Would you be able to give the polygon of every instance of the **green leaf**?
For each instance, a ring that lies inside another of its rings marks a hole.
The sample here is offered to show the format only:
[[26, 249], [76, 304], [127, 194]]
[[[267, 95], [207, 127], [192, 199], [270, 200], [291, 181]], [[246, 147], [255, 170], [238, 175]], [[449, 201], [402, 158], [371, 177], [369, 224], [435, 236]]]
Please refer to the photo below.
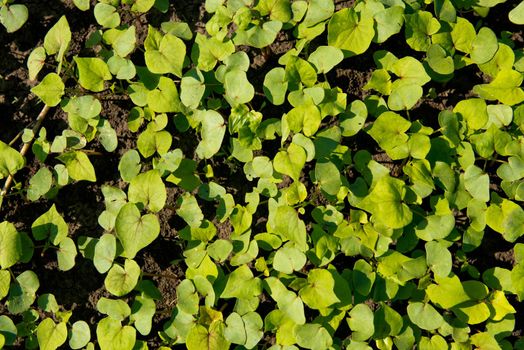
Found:
[[40, 46], [32, 50], [28, 58], [27, 66], [29, 71], [28, 75], [30, 80], [36, 80], [38, 74], [44, 66], [46, 57], [46, 52], [44, 48]]
[[59, 306], [54, 295], [52, 294], [43, 294], [38, 297], [37, 304], [39, 308], [46, 312], [51, 312], [55, 313], [59, 311]]
[[316, 83], [317, 79], [317, 75], [315, 70], [313, 66], [307, 61], [295, 56], [291, 56], [288, 60], [286, 64], [285, 71], [286, 75], [284, 79], [288, 81], [288, 90], [292, 91], [295, 90], [299, 90], [302, 84], [308, 87], [312, 87]]
[[427, 303], [415, 302], [410, 302], [407, 308], [407, 313], [411, 321], [416, 325], [422, 329], [430, 331], [434, 330], [440, 327], [444, 324], [444, 319], [431, 305]]
[[398, 179], [387, 176], [380, 178], [372, 190], [364, 200], [362, 204], [365, 210], [370, 211], [378, 222], [382, 223], [391, 228], [401, 228], [409, 224], [412, 220], [413, 215], [409, 207], [404, 202], [404, 198], [406, 194], [406, 190], [404, 182]]
[[36, 240], [43, 240], [48, 239], [54, 246], [59, 245], [61, 241], [67, 237], [68, 231], [68, 226], [62, 217], [58, 212], [54, 204], [47, 212], [43, 214], [39, 217], [33, 222], [31, 227], [33, 235]]
[[113, 319], [120, 321], [122, 321], [126, 318], [131, 314], [131, 309], [125, 301], [117, 299], [110, 299], [103, 297], [98, 300], [96, 305], [96, 309], [101, 313], [107, 315]]
[[472, 99], [466, 99], [461, 101], [457, 103], [453, 110], [453, 112], [461, 115], [466, 122], [469, 128], [473, 130], [478, 130], [484, 127], [488, 121], [487, 106], [485, 100], [476, 98]]
[[390, 37], [395, 34], [399, 33], [404, 23], [404, 8], [401, 6], [393, 6], [380, 11], [374, 14], [374, 18], [376, 25], [375, 29], [376, 31], [374, 41], [378, 43], [383, 43]]
[[227, 281], [225, 287], [220, 296], [220, 298], [229, 298], [248, 299], [261, 294], [262, 290], [262, 282], [258, 277], [254, 277], [253, 273], [247, 265], [242, 265], [228, 275]]
[[311, 27], [316, 24], [322, 21], [329, 19], [333, 15], [335, 7], [333, 2], [329, 1], [321, 0], [311, 0], [308, 5], [308, 9], [302, 23], [307, 27]]
[[164, 207], [167, 196], [165, 186], [159, 174], [158, 170], [151, 170], [147, 172], [137, 175], [130, 182], [128, 193], [128, 198], [130, 202], [139, 204], [153, 212], [158, 212]]
[[36, 201], [41, 197], [48, 193], [51, 188], [53, 179], [51, 171], [45, 167], [39, 169], [37, 173], [30, 178], [29, 185], [27, 192], [27, 198], [32, 201]]
[[94, 15], [97, 22], [102, 26], [106, 28], [114, 28], [120, 25], [120, 16], [117, 11], [115, 7], [109, 4], [103, 3], [97, 3], [94, 8]]
[[17, 151], [4, 142], [0, 141], [0, 179], [1, 179], [10, 175], [14, 175], [17, 171], [23, 168], [25, 161], [21, 154]]
[[430, 337], [432, 338], [425, 337], [421, 337], [421, 338], [418, 345], [421, 350], [444, 350], [448, 349], [448, 345], [445, 339], [441, 336], [437, 334], [438, 335], [434, 335]]
[[[77, 57], [73, 57], [77, 65], [79, 74], [79, 82], [82, 87], [89, 90], [94, 92], [98, 92], [103, 91], [105, 87], [104, 82], [113, 78], [106, 63], [102, 59], [94, 57], [83, 57], [85, 58]], [[96, 6], [104, 4], [100, 3]]]
[[218, 61], [222, 61], [235, 52], [235, 47], [232, 41], [230, 40], [223, 41], [215, 37], [208, 38], [198, 32], [195, 38], [195, 43], [192, 49], [191, 56], [193, 62], [197, 62], [197, 67], [201, 70], [206, 72], [212, 70]]
[[248, 349], [254, 348], [263, 337], [262, 326], [263, 328], [263, 322], [259, 314], [250, 311], [242, 316], [235, 312], [229, 315], [225, 322], [227, 326], [224, 332], [225, 339], [232, 343], [242, 345]]
[[101, 113], [102, 109], [101, 103], [98, 99], [91, 95], [86, 95], [82, 96], [76, 96], [64, 101], [64, 105], [62, 107], [69, 115], [73, 115], [76, 117], [82, 118], [87, 120], [95, 118]]
[[331, 347], [333, 343], [333, 339], [329, 333], [324, 327], [319, 324], [309, 324], [299, 325], [295, 331], [296, 333], [297, 344], [302, 347], [306, 349], [312, 349], [316, 350], [327, 349]]
[[117, 79], [124, 80], [129, 80], [135, 77], [136, 73], [136, 67], [130, 59], [123, 58], [115, 55], [109, 58], [107, 62], [108, 67], [111, 73], [116, 76]]
[[176, 36], [184, 40], [191, 40], [193, 36], [193, 34], [188, 24], [184, 22], [175, 22], [169, 21], [171, 22], [164, 22], [161, 24], [161, 28], [163, 32], [171, 34]]
[[427, 51], [431, 44], [431, 36], [436, 33], [437, 33], [441, 26], [439, 22], [430, 12], [424, 11], [416, 11], [414, 14], [405, 15], [405, 23], [406, 29], [405, 31], [406, 41], [411, 48], [417, 51]]
[[14, 265], [20, 261], [27, 260], [27, 256], [31, 257], [33, 248], [33, 245], [27, 234], [18, 232], [13, 224], [6, 221], [0, 222], [0, 267], [3, 269], [7, 269]]
[[319, 310], [327, 308], [339, 302], [340, 300], [334, 292], [335, 281], [332, 274], [328, 270], [320, 269], [313, 269], [309, 271], [306, 285], [299, 290], [299, 294], [304, 303], [310, 308]]
[[399, 334], [403, 326], [403, 320], [400, 314], [392, 308], [385, 304], [381, 303], [380, 307], [375, 313], [374, 318], [374, 322], [375, 332], [373, 336], [374, 339], [383, 339], [389, 336], [394, 336]]
[[373, 18], [365, 13], [358, 13], [353, 9], [345, 8], [335, 13], [331, 18], [328, 24], [328, 45], [336, 47], [346, 51], [345, 55], [350, 56], [361, 54], [365, 52], [368, 49], [375, 34], [373, 26], [374, 23]]
[[146, 50], [145, 55], [145, 60], [147, 68], [153, 73], [160, 74], [171, 73], [179, 77], [182, 77], [182, 69], [184, 65], [184, 61], [186, 54], [186, 47], [183, 41], [179, 38], [173, 35], [169, 34], [162, 35], [151, 26], [149, 26], [148, 35], [144, 44]]
[[72, 36], [69, 24], [66, 17], [62, 16], [59, 20], [47, 33], [44, 39], [44, 43], [43, 45], [48, 55], [58, 54], [56, 59], [59, 64], [57, 71], [60, 74], [63, 57], [69, 46]]
[[230, 241], [223, 239], [218, 239], [212, 243], [207, 247], [207, 251], [210, 256], [217, 262], [222, 262], [226, 260], [229, 256], [233, 249], [233, 245]]
[[125, 29], [110, 29], [104, 32], [103, 40], [109, 44], [113, 47], [114, 51], [119, 57], [123, 58], [127, 56], [134, 50], [136, 42], [136, 34], [135, 27], [133, 25]]
[[[11, 276], [8, 270], [6, 270], [0, 269], [0, 300], [1, 300], [6, 296], [8, 295], [9, 290], [10, 286]], [[0, 316], [0, 325], [2, 325], [2, 321], [4, 316]], [[1, 334], [2, 327], [0, 327], [0, 332]]]
[[486, 27], [482, 27], [473, 41], [472, 40], [470, 53], [472, 61], [477, 64], [482, 64], [487, 62], [493, 58], [498, 50], [499, 47], [496, 35], [490, 28]]
[[199, 158], [208, 159], [213, 157], [220, 149], [226, 131], [226, 127], [224, 119], [220, 113], [212, 110], [206, 110], [197, 112], [197, 117], [201, 124], [201, 140], [195, 151]]
[[292, 18], [292, 8], [291, 4], [289, 0], [264, 0], [259, 2], [257, 6], [257, 10], [264, 16], [269, 15], [271, 20], [276, 20], [284, 23], [289, 22]]
[[396, 113], [387, 111], [381, 114], [374, 122], [372, 127], [368, 132], [371, 136], [380, 146], [383, 149], [387, 152], [406, 143], [409, 138], [405, 132], [411, 127], [411, 123]]
[[524, 101], [524, 90], [521, 88], [523, 77], [521, 73], [510, 69], [502, 69], [497, 75], [489, 84], [485, 84], [475, 85], [472, 90], [486, 100], [497, 100], [505, 104], [512, 106], [520, 103]]
[[306, 262], [306, 255], [298, 249], [291, 246], [284, 246], [276, 251], [275, 255], [273, 259], [273, 268], [278, 271], [288, 274], [292, 274], [294, 271], [298, 271], [302, 269]]
[[132, 350], [136, 341], [136, 330], [130, 326], [122, 326], [120, 321], [107, 317], [98, 322], [96, 331], [98, 342], [101, 350]]
[[82, 11], [85, 11], [89, 10], [90, 5], [89, 0], [73, 0], [73, 2], [78, 9]]
[[335, 47], [329, 46], [320, 46], [308, 57], [308, 61], [313, 64], [316, 68], [318, 73], [327, 73], [337, 65], [343, 60], [344, 56], [341, 50]]
[[453, 215], [449, 214], [443, 215], [431, 215], [427, 216], [418, 223], [415, 229], [416, 235], [423, 240], [428, 241], [439, 239], [443, 239], [449, 235], [453, 229], [455, 225], [455, 219]]
[[264, 89], [264, 93], [270, 102], [275, 105], [280, 105], [284, 103], [285, 99], [286, 92], [288, 84], [286, 77], [285, 70], [280, 67], [275, 67], [268, 72], [265, 77], [263, 85]]
[[184, 75], [181, 81], [181, 90], [180, 97], [181, 101], [185, 106], [196, 109], [199, 105], [204, 94], [206, 89], [204, 76], [202, 74], [198, 69], [192, 69]]
[[474, 165], [470, 165], [465, 171], [464, 176], [464, 185], [467, 191], [471, 194], [473, 198], [483, 202], [488, 202], [490, 198], [489, 194], [490, 188], [490, 182], [489, 175], [485, 173], [478, 167]]
[[131, 8], [132, 11], [141, 13], [145, 13], [149, 11], [155, 4], [155, 0], [134, 0], [134, 2]]
[[13, 314], [20, 314], [27, 310], [32, 305], [36, 298], [36, 292], [40, 285], [37, 275], [32, 271], [28, 270], [23, 272], [17, 277], [15, 282], [11, 286], [9, 293], [7, 304], [9, 312]]
[[37, 340], [38, 338], [39, 349], [46, 350], [54, 350], [63, 344], [64, 344], [67, 338], [67, 328], [65, 322], [61, 322], [57, 324], [50, 318], [46, 318], [39, 324], [36, 330]]
[[342, 136], [347, 137], [356, 135], [364, 126], [368, 115], [367, 108], [363, 101], [358, 100], [354, 100], [348, 107], [345, 113], [340, 114], [340, 126], [342, 129]]
[[96, 182], [96, 176], [94, 168], [92, 164], [86, 154], [80, 151], [74, 151], [65, 153], [57, 157], [60, 161], [64, 163], [67, 169], [70, 178], [76, 181], [86, 180], [87, 181]]
[[426, 60], [430, 68], [436, 73], [440, 75], [449, 75], [453, 73], [455, 68], [452, 56], [448, 56], [447, 53], [443, 47], [437, 44], [433, 44], [427, 51], [427, 56]]
[[0, 22], [6, 29], [8, 33], [14, 32], [21, 28], [28, 18], [28, 10], [26, 6], [22, 4], [13, 4], [11, 5], [3, 4], [0, 10]]
[[492, 203], [488, 208], [486, 212], [486, 222], [489, 227], [502, 234], [504, 239], [510, 242], [513, 242], [523, 235], [522, 226], [524, 223], [524, 209], [516, 203], [506, 199], [502, 199], [502, 203], [498, 204]]
[[151, 109], [155, 112], [160, 113], [166, 113], [179, 112], [181, 108], [180, 103], [181, 103], [179, 98], [178, 91], [174, 82], [172, 79], [162, 76], [159, 81], [157, 88], [147, 93], [147, 103]]
[[152, 128], [148, 128], [139, 135], [137, 142], [137, 147], [141, 154], [146, 158], [150, 157], [156, 153], [162, 155], [166, 154], [169, 150], [171, 146], [172, 142], [172, 136], [168, 131], [164, 130], [156, 132]]
[[452, 255], [443, 243], [434, 241], [430, 241], [425, 244], [426, 256], [427, 263], [428, 267], [432, 270], [434, 274], [440, 277], [446, 277], [450, 274], [452, 267]]
[[91, 336], [91, 332], [88, 324], [84, 321], [80, 320], [72, 324], [71, 331], [71, 336], [68, 343], [71, 349], [80, 349], [86, 346], [90, 340]]
[[124, 249], [124, 251], [121, 255], [130, 259], [134, 258], [139, 250], [143, 249], [155, 240], [160, 232], [160, 226], [157, 217], [153, 214], [148, 214], [141, 216], [139, 210], [136, 205], [132, 203], [128, 203], [121, 208], [117, 216], [115, 224], [116, 234]]
[[246, 45], [251, 46], [257, 48], [262, 48], [268, 46], [274, 42], [278, 34], [282, 27], [282, 23], [279, 21], [269, 21], [258, 25], [255, 25], [250, 28], [246, 30], [238, 31], [234, 34], [236, 34], [233, 38], [235, 45]]
[[31, 89], [31, 91], [36, 95], [47, 105], [52, 107], [59, 104], [64, 93], [65, 86], [62, 80], [57, 73], [48, 73], [41, 82], [41, 83]]
[[411, 85], [404, 85], [394, 88], [388, 98], [388, 106], [392, 111], [408, 110], [412, 109], [418, 101], [423, 95], [423, 91], [422, 87], [418, 85], [413, 84]]
[[319, 108], [310, 101], [306, 102], [308, 103], [301, 104], [294, 108], [289, 111], [285, 116], [285, 120], [287, 123], [290, 130], [294, 132], [298, 132], [303, 131], [304, 135], [309, 137], [313, 135], [317, 132], [321, 122], [321, 114]]
[[140, 155], [136, 150], [132, 149], [126, 152], [122, 157], [119, 162], [118, 168], [122, 179], [127, 182], [131, 181], [132, 179], [140, 173], [141, 168], [140, 159]]
[[410, 258], [396, 251], [390, 251], [380, 257], [377, 272], [388, 280], [385, 281], [390, 281], [403, 286], [410, 280], [416, 278], [420, 278], [426, 273], [427, 269], [426, 262], [423, 256], [416, 258]]
[[199, 297], [194, 285], [191, 280], [185, 279], [178, 285], [176, 289], [177, 297], [177, 308], [184, 312], [194, 315], [198, 314], [199, 308]]
[[491, 306], [495, 309], [495, 314], [496, 315], [492, 316], [493, 321], [500, 321], [504, 319], [507, 315], [516, 313], [515, 309], [509, 302], [506, 297], [504, 292], [499, 290], [495, 290], [491, 296], [490, 299]]
[[17, 333], [17, 329], [14, 323], [9, 317], [5, 315], [1, 315], [0, 318], [0, 335], [4, 336], [5, 344], [8, 345], [14, 345], [12, 344], [16, 341]]
[[124, 268], [116, 264], [112, 266], [107, 275], [104, 281], [104, 284], [108, 292], [116, 296], [122, 296], [127, 294], [132, 291], [135, 287], [137, 283], [140, 276], [140, 268], [138, 264], [133, 260], [126, 259], [125, 261]]
[[277, 234], [284, 240], [288, 240], [294, 243], [298, 249], [304, 252], [308, 249], [307, 242], [306, 243], [307, 236], [305, 223], [299, 218], [297, 212], [291, 207], [285, 205], [277, 207], [274, 213], [270, 213], [268, 225], [268, 232]]
[[75, 258], [77, 254], [76, 246], [74, 242], [71, 238], [67, 237], [60, 242], [59, 247], [56, 253], [57, 255], [58, 266], [61, 271], [67, 271], [73, 268], [75, 264]]
[[147, 335], [151, 332], [152, 324], [153, 317], [155, 316], [156, 309], [154, 300], [152, 299], [141, 296], [137, 296], [134, 301], [132, 307], [132, 313], [130, 317], [130, 321], [134, 323], [135, 328], [143, 335]]
[[186, 340], [186, 346], [188, 350], [205, 350], [228, 349], [230, 345], [229, 341], [225, 337], [225, 324], [221, 321], [215, 321], [207, 328], [198, 324], [190, 330]]
[[315, 178], [320, 184], [322, 190], [326, 192], [327, 194], [335, 196], [339, 191], [342, 185], [341, 175], [339, 170], [333, 162], [324, 162], [318, 161], [315, 166]]
[[351, 310], [348, 315], [349, 315], [347, 322], [352, 332], [352, 339], [359, 341], [365, 341], [371, 337], [375, 333], [374, 320], [374, 316], [373, 312], [368, 305], [364, 304], [356, 304]]
[[302, 147], [292, 143], [288, 146], [287, 150], [278, 152], [273, 161], [274, 169], [280, 173], [285, 174], [289, 176], [296, 181], [299, 181], [300, 175], [306, 161], [306, 152]]
[[445, 309], [449, 309], [455, 306], [470, 300], [470, 297], [466, 293], [462, 284], [457, 276], [447, 277], [440, 277], [435, 274], [435, 280], [438, 284], [431, 284], [427, 287], [426, 292], [430, 300], [431, 301], [438, 306]]
[[108, 271], [111, 267], [116, 256], [117, 249], [116, 240], [115, 236], [111, 234], [103, 234], [98, 241], [95, 246], [94, 251], [93, 262], [95, 267], [99, 273], [104, 273]]
[[194, 227], [200, 227], [204, 216], [200, 208], [196, 199], [192, 194], [186, 192], [178, 199], [180, 206], [177, 211], [177, 215], [181, 217], [189, 226]]
[[431, 80], [430, 76], [426, 72], [424, 67], [422, 63], [413, 57], [409, 56], [400, 58], [394, 62], [391, 67], [391, 72], [400, 78], [393, 82], [392, 87], [393, 90], [402, 86], [409, 85], [417, 85], [422, 86]]
[[108, 152], [112, 152], [116, 149], [118, 145], [118, 141], [116, 131], [111, 127], [110, 123], [106, 120], [101, 120], [102, 124], [101, 126], [98, 126], [97, 130], [99, 134], [98, 135], [100, 142], [104, 148]]
[[254, 96], [254, 89], [248, 80], [245, 72], [239, 69], [234, 69], [226, 73], [225, 78], [224, 85], [225, 93], [225, 97], [228, 102], [233, 107], [250, 102]]
[[472, 49], [472, 44], [476, 37], [476, 33], [474, 27], [468, 20], [461, 17], [457, 17], [457, 21], [453, 28], [451, 32], [451, 37], [454, 45], [456, 49], [462, 52], [466, 53], [470, 53]]
[[519, 25], [523, 25], [524, 23], [524, 4], [522, 1], [521, 3], [511, 10], [508, 15], [509, 20], [515, 24]]

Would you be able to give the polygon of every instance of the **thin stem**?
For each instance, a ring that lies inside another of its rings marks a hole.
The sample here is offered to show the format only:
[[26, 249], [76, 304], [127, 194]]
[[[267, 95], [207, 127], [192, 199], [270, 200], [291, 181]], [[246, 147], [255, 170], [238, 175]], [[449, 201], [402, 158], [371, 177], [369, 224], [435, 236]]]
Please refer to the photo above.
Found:
[[[36, 122], [32, 130], [33, 134], [32, 138], [28, 142], [24, 144], [20, 152], [23, 158], [30, 148], [32, 143], [40, 128], [45, 117], [50, 109], [51, 106], [45, 105], [37, 117]], [[4, 196], [6, 195], [14, 179], [14, 175], [10, 174], [7, 178], [4, 184], [3, 188], [0, 193], [0, 210], [1, 208]]]
[[164, 274], [160, 274], [152, 273], [142, 272], [142, 275], [145, 276], [150, 277], [154, 277], [165, 278], [174, 280], [178, 281], [180, 279], [174, 276]]
[[101, 156], [105, 155], [101, 152], [92, 150], [82, 150], [82, 152], [83, 152], [87, 155], [92, 155]]

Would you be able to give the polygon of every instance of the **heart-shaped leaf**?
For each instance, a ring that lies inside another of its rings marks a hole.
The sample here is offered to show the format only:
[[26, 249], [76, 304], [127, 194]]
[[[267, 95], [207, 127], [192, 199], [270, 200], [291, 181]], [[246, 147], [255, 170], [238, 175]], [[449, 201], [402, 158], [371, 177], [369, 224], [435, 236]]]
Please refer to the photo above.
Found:
[[28, 10], [26, 6], [22, 4], [13, 4], [11, 5], [3, 4], [0, 10], [0, 22], [6, 29], [8, 33], [14, 32], [21, 28], [28, 18]]
[[71, 331], [71, 336], [69, 340], [69, 346], [73, 349], [79, 349], [84, 347], [89, 341], [91, 337], [91, 332], [88, 324], [84, 321], [80, 320], [72, 324]]
[[130, 326], [122, 326], [120, 321], [107, 317], [98, 322], [96, 331], [97, 337], [101, 350], [132, 350], [136, 341], [136, 330]]
[[134, 203], [128, 203], [121, 208], [117, 216], [115, 224], [116, 234], [124, 249], [124, 251], [121, 255], [130, 259], [134, 258], [137, 252], [147, 246], [154, 241], [160, 232], [160, 226], [157, 217], [153, 214], [148, 214], [141, 216], [140, 211]]
[[368, 49], [375, 34], [373, 17], [368, 14], [363, 12], [359, 14], [353, 8], [345, 8], [335, 13], [331, 18], [328, 24], [328, 44], [346, 51], [345, 55], [360, 55]]
[[53, 204], [49, 210], [34, 221], [31, 227], [33, 235], [37, 240], [41, 240], [48, 239], [54, 245], [59, 245], [61, 241], [67, 237], [68, 231], [68, 226], [63, 218], [58, 212], [54, 204]]
[[148, 209], [153, 212], [158, 212], [164, 207], [166, 200], [166, 195], [167, 197], [165, 186], [157, 170], [152, 170], [135, 176], [130, 182], [128, 193], [128, 197], [129, 201], [136, 204], [140, 203], [143, 207]]
[[119, 265], [115, 264], [109, 271], [104, 281], [104, 284], [107, 290], [112, 294], [116, 296], [122, 296], [127, 294], [133, 290], [137, 284], [140, 273], [140, 268], [138, 264], [133, 260], [126, 259], [123, 267]]
[[61, 322], [57, 324], [50, 318], [46, 318], [39, 324], [36, 330], [39, 348], [45, 350], [55, 350], [65, 342], [67, 338], [67, 328], [65, 322]]
[[7, 304], [9, 312], [13, 314], [19, 314], [29, 309], [29, 308], [36, 299], [36, 292], [40, 286], [40, 284], [37, 275], [32, 271], [28, 270], [20, 274], [10, 289]]
[[43, 79], [40, 84], [30, 90], [41, 99], [46, 105], [51, 106], [55, 106], [59, 104], [64, 93], [65, 86], [62, 80], [58, 74], [54, 73], [49, 73]]

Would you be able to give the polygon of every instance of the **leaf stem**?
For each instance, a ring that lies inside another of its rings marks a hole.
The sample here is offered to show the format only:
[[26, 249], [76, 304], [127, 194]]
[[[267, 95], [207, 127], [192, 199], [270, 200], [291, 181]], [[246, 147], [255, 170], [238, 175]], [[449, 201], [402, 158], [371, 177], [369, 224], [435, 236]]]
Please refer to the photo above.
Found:
[[[32, 129], [33, 135], [29, 141], [23, 145], [22, 150], [21, 148], [20, 154], [24, 157], [26, 153], [27, 153], [39, 130], [45, 117], [50, 109], [50, 106], [44, 104], [44, 106], [37, 117], [35, 124]], [[0, 193], [0, 210], [2, 206], [3, 199], [8, 192], [14, 179], [14, 174], [10, 174], [7, 178], [2, 189]]]
[[165, 278], [170, 279], [177, 281], [180, 279], [174, 276], [169, 275], [160, 273], [159, 274], [155, 273], [142, 272], [143, 277], [144, 276], [151, 277]]

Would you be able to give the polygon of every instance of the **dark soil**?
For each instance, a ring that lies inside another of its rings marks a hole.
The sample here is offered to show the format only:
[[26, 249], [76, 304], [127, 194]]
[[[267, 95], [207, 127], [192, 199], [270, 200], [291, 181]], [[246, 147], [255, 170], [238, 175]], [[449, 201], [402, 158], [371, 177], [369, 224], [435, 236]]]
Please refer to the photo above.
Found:
[[[24, 128], [31, 127], [42, 106], [36, 97], [28, 91], [37, 83], [28, 80], [26, 61], [32, 49], [43, 44], [44, 33], [63, 15], [67, 15], [73, 35], [69, 56], [94, 54], [83, 45], [97, 27], [91, 11], [83, 13], [74, 7], [71, 0], [55, 0], [41, 1], [18, 1], [29, 6], [30, 20], [17, 32], [9, 35], [0, 29], [0, 47], [4, 48], [0, 62], [0, 139], [8, 143]], [[6, 199], [0, 213], [0, 221], [6, 220], [15, 224], [18, 230], [30, 232], [32, 222], [54, 203], [69, 225], [69, 234], [75, 241], [81, 236], [100, 237], [104, 232], [97, 222], [98, 215], [104, 210], [101, 188], [103, 184], [124, 188], [125, 184], [119, 179], [118, 162], [122, 154], [135, 147], [136, 135], [127, 129], [127, 115], [133, 104], [125, 97], [114, 99], [112, 95], [101, 93], [99, 97], [103, 104], [103, 117], [107, 118], [117, 133], [119, 146], [114, 153], [107, 153], [97, 141], [90, 143], [89, 149], [102, 155], [89, 156], [97, 172], [97, 183], [78, 182], [62, 188], [54, 200], [27, 201], [24, 196], [14, 195]], [[104, 275], [98, 274], [91, 261], [78, 256], [72, 271], [62, 272], [57, 269], [55, 256], [49, 250], [43, 255], [36, 249], [32, 263], [16, 265], [16, 272], [32, 269], [39, 276], [41, 284], [38, 294], [53, 293], [64, 310], [74, 310], [73, 320], [82, 319], [90, 323], [92, 333], [102, 316], [96, 309], [96, 303], [103, 296], [109, 296], [103, 286]], [[136, 259], [161, 292], [163, 299], [157, 302], [158, 315], [154, 318], [154, 328], [146, 340], [151, 348], [158, 348], [161, 344], [158, 334], [176, 302], [175, 288], [184, 277], [184, 265], [172, 262], [182, 258], [182, 247], [178, 239], [178, 231], [184, 225], [170, 208], [160, 211], [161, 233], [155, 242], [139, 253]], [[482, 80], [481, 76], [466, 69], [455, 73], [468, 78], [454, 79], [449, 85], [434, 84], [437, 98], [424, 97], [410, 114], [421, 121], [434, 128], [439, 111], [452, 108], [457, 101], [471, 96], [471, 87]], [[328, 80], [333, 81], [348, 94], [348, 102], [366, 97], [370, 93], [363, 88], [375, 66], [372, 56], [377, 44], [363, 55], [346, 60], [328, 75]], [[193, 31], [203, 32], [206, 17], [201, 0], [182, 1], [172, 1], [168, 13], [162, 14], [157, 12], [136, 18], [122, 18], [135, 24], [140, 43], [145, 39], [148, 24], [159, 26], [162, 21], [178, 19], [188, 22]], [[486, 232], [482, 247], [470, 253], [469, 259], [480, 270], [494, 266], [513, 267], [514, 259], [511, 247], [496, 233]], [[281, 34], [267, 53], [252, 49], [248, 52], [255, 71], [250, 78], [256, 89], [260, 92], [265, 73], [275, 65], [279, 56], [294, 46], [293, 35]], [[213, 165], [217, 181], [233, 194], [237, 202], [243, 201], [245, 193], [251, 191], [251, 185], [240, 176], [231, 176], [232, 164], [218, 163]], [[376, 154], [374, 141], [365, 133], [360, 133], [350, 146], [355, 152], [365, 145], [377, 161], [390, 168], [393, 176], [402, 176], [401, 163], [393, 161], [384, 153]], [[52, 108], [43, 124], [50, 136], [57, 135], [67, 128], [66, 114]], [[497, 6], [496, 11], [500, 16], [491, 16], [489, 26], [495, 29], [514, 30], [515, 45], [522, 45], [522, 29], [509, 27], [507, 21], [496, 20], [508, 11], [508, 6]], [[400, 57], [414, 54], [401, 36], [390, 38], [380, 49], [386, 49]], [[29, 154], [26, 168], [15, 177], [26, 187], [30, 178], [43, 164]], [[193, 158], [194, 138], [174, 139], [188, 158]], [[233, 227], [227, 222], [218, 226], [219, 237], [228, 239]], [[173, 187], [168, 189], [168, 205], [173, 208], [180, 192]], [[289, 107], [285, 105], [262, 112], [278, 118]], [[318, 206], [330, 203], [320, 193], [315, 193]], [[337, 9], [350, 6], [355, 1], [335, 1]], [[252, 221], [265, 226], [264, 213], [260, 212]], [[344, 259], [335, 263], [351, 267], [353, 262]], [[0, 314], [8, 312], [2, 302], [0, 306]], [[273, 338], [267, 337], [267, 344], [274, 342]], [[19, 147], [20, 141], [13, 145]]]

